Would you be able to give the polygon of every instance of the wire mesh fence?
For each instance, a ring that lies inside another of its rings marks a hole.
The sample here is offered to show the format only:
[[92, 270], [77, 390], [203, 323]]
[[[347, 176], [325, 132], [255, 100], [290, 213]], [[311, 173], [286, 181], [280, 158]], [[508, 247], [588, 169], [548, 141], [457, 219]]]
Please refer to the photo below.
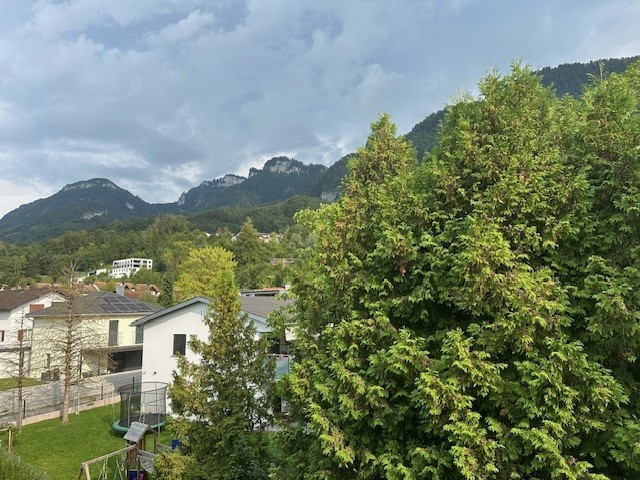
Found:
[[[124, 372], [87, 378], [71, 386], [71, 400], [70, 405], [72, 409], [84, 407], [106, 400], [118, 401], [120, 397], [118, 389], [126, 385], [135, 385], [141, 383], [141, 370], [135, 370]], [[63, 381], [52, 381], [42, 385], [27, 387], [23, 389], [24, 419], [62, 410], [64, 390]], [[18, 393], [16, 389], [0, 391], [0, 423], [15, 421], [18, 410]]]

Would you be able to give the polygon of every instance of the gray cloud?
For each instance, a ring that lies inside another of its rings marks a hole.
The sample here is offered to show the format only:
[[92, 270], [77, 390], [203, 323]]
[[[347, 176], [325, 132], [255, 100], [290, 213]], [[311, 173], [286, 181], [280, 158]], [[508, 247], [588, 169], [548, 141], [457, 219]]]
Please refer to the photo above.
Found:
[[148, 201], [172, 201], [191, 186], [229, 172], [243, 173], [276, 154], [290, 154], [305, 162], [331, 163], [364, 142], [369, 124], [381, 110], [391, 112], [402, 133], [453, 97], [459, 89], [473, 89], [476, 81], [491, 67], [506, 69], [510, 60], [519, 55], [535, 67], [596, 58], [637, 54], [640, 46], [636, 31], [640, 16], [640, 2], [554, 1], [529, 2], [450, 0], [445, 2], [410, 0], [391, 2], [361, 0], [310, 2], [295, 0], [223, 0], [212, 2], [193, 0], [40, 0], [33, 2], [9, 2], [0, 18], [0, 205], [0, 214], [38, 197], [51, 194], [66, 183], [92, 177], [107, 177]]

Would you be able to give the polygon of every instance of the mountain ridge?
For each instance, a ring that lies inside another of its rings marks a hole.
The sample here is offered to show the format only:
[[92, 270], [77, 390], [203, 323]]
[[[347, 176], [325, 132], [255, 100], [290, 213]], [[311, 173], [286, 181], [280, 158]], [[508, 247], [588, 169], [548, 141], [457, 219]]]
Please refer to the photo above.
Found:
[[[261, 169], [251, 168], [247, 177], [230, 174], [211, 180], [205, 180], [182, 194], [175, 202], [160, 204], [149, 203], [123, 189], [107, 178], [96, 178], [70, 183], [51, 196], [21, 206], [13, 210], [0, 219], [0, 240], [19, 242], [24, 241], [48, 226], [47, 236], [59, 234], [72, 229], [96, 226], [110, 221], [171, 213], [188, 214], [229, 206], [255, 206], [278, 202], [294, 196], [307, 196], [319, 198], [326, 202], [333, 202], [339, 197], [341, 184], [348, 171], [348, 162], [353, 153], [342, 157], [329, 167], [317, 164], [306, 164], [296, 159], [283, 156], [274, 157], [266, 161]], [[640, 58], [636, 57], [599, 60], [584, 63], [567, 63], [552, 67], [545, 67], [536, 71], [544, 85], [553, 87], [557, 95], [577, 95], [586, 84], [601, 75], [603, 70], [608, 74], [624, 71], [628, 64]], [[428, 115], [404, 136], [414, 147], [419, 160], [437, 144], [440, 125], [446, 118], [446, 108]]]

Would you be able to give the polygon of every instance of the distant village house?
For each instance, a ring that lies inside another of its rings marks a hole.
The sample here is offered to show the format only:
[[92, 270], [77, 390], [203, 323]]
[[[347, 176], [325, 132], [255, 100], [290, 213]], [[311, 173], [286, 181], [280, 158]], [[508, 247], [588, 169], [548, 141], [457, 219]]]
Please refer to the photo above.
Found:
[[65, 300], [64, 296], [57, 290], [53, 288], [29, 288], [31, 289], [7, 290], [0, 291], [0, 378], [8, 377], [15, 373], [15, 354], [22, 340], [22, 347], [25, 351], [24, 368], [28, 371], [31, 364], [31, 344], [33, 323], [29, 315], [35, 312], [49, 307], [55, 302], [61, 302]]
[[144, 269], [151, 271], [153, 267], [153, 259], [135, 258], [126, 258], [126, 259], [113, 260], [112, 268], [109, 274], [110, 277], [116, 279], [130, 276]]

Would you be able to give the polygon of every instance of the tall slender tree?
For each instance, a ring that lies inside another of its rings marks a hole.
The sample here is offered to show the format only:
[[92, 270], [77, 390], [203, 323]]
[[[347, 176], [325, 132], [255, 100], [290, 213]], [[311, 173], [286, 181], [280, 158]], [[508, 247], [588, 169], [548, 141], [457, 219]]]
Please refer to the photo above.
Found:
[[[266, 340], [257, 338], [255, 328], [245, 315], [241, 315], [238, 292], [235, 282], [232, 254], [218, 247], [205, 247], [190, 253], [185, 265], [195, 262], [205, 271], [186, 270], [175, 286], [184, 296], [205, 295], [212, 301], [205, 321], [209, 329], [208, 342], [194, 337], [190, 338], [188, 355], [180, 358], [169, 393], [173, 410], [178, 416], [171, 425], [179, 438], [185, 439], [185, 454], [190, 467], [181, 478], [196, 479], [262, 479], [267, 477], [269, 453], [264, 429], [270, 422], [269, 404], [271, 383], [273, 379], [273, 363], [269, 361]], [[162, 478], [171, 478], [182, 465], [178, 462], [172, 465], [161, 462]]]

